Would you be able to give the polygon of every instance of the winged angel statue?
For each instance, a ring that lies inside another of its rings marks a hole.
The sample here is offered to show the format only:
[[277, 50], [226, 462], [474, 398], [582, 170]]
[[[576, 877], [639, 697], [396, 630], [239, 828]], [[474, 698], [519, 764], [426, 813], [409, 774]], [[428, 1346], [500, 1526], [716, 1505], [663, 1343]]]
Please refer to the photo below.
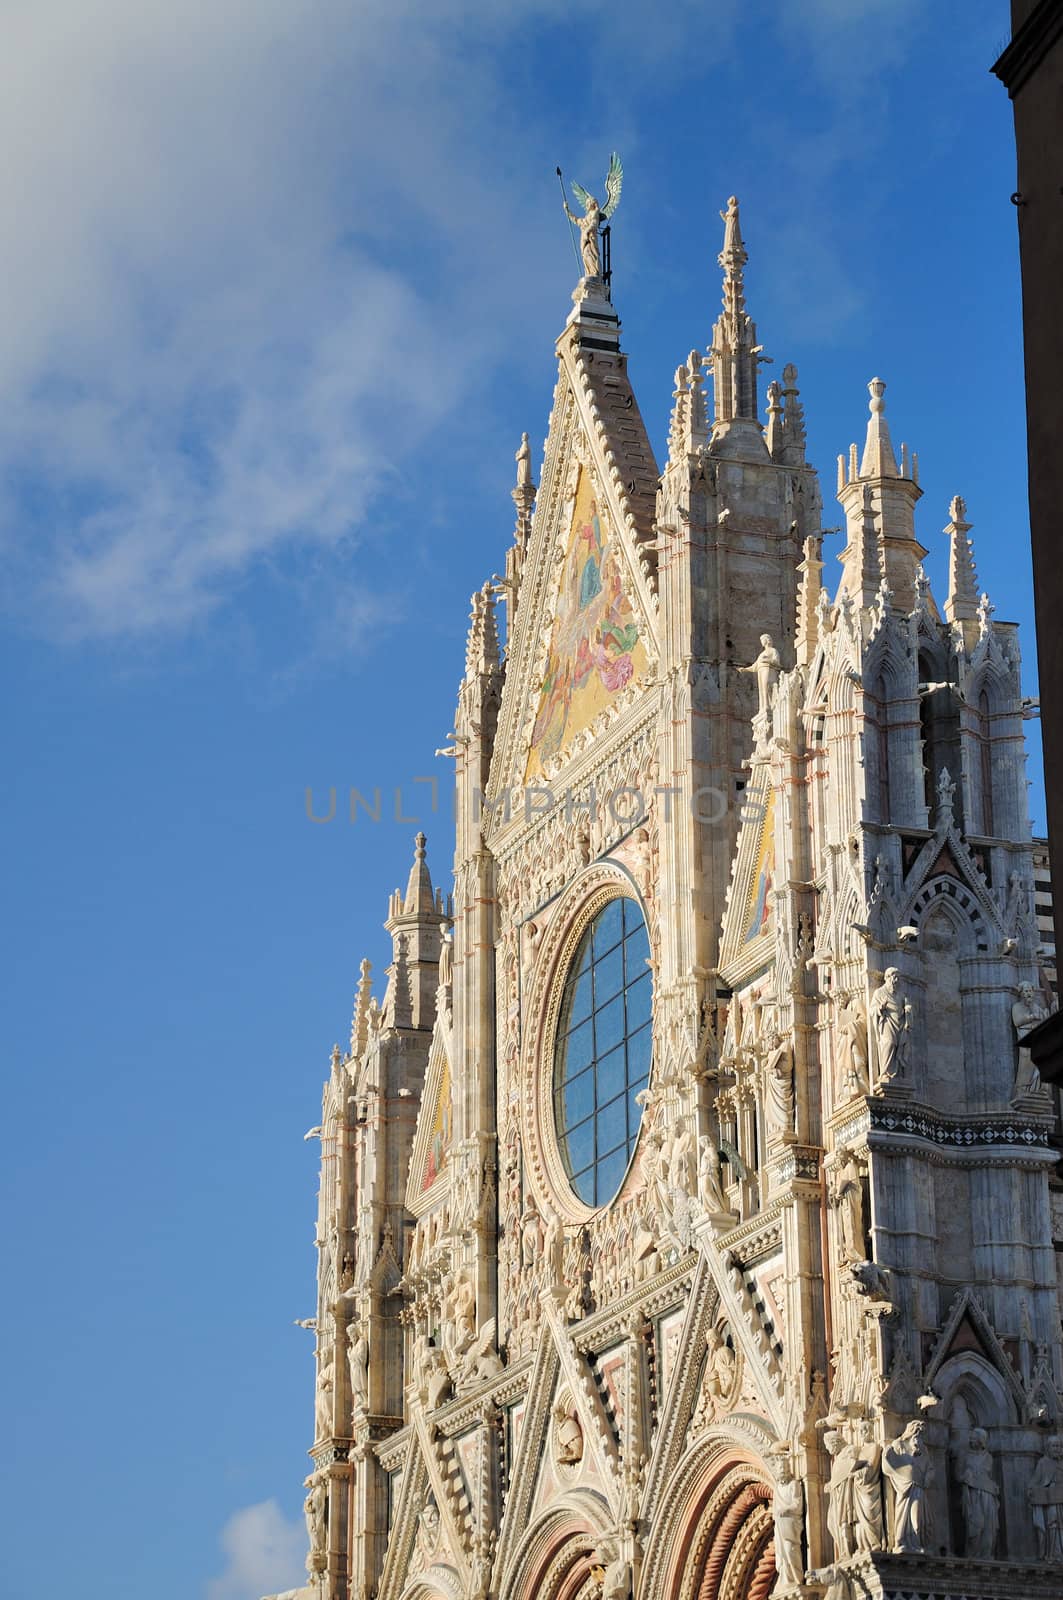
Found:
[[585, 275], [589, 277], [599, 277], [601, 273], [600, 229], [617, 209], [621, 194], [623, 170], [619, 155], [613, 151], [606, 180], [606, 202], [604, 207], [578, 183], [572, 181], [572, 188], [575, 198], [584, 208], [584, 214], [581, 218], [572, 212], [566, 200], [563, 206], [568, 219], [579, 228], [581, 257]]

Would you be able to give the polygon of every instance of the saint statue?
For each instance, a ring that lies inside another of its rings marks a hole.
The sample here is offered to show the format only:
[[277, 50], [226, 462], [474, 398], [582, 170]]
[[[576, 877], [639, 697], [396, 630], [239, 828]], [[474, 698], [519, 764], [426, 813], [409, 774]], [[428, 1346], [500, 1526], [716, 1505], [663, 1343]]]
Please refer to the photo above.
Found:
[[804, 1492], [802, 1482], [795, 1476], [788, 1456], [784, 1455], [781, 1460], [773, 1497], [775, 1555], [780, 1587], [783, 1591], [803, 1585], [804, 1577], [803, 1542], [804, 1526]]
[[896, 1552], [925, 1553], [931, 1537], [929, 1491], [934, 1475], [933, 1463], [925, 1439], [925, 1423], [916, 1418], [883, 1451], [882, 1468], [895, 1493], [892, 1529], [892, 1547]]
[[610, 218], [619, 204], [623, 175], [623, 169], [618, 154], [613, 152], [606, 180], [606, 205], [600, 206], [598, 200], [577, 183], [573, 182], [572, 187], [575, 198], [584, 208], [584, 215], [580, 217], [573, 213], [565, 199], [564, 208], [567, 217], [580, 231], [580, 252], [585, 278], [597, 278], [601, 277], [601, 258], [600, 229]]
[[854, 1545], [857, 1552], [873, 1551], [881, 1547], [883, 1535], [882, 1491], [880, 1473], [881, 1449], [874, 1436], [874, 1425], [870, 1418], [865, 1418], [857, 1427], [857, 1439], [853, 1469], [853, 1513]]
[[1063, 1563], [1063, 1438], [1055, 1436], [1048, 1439], [1041, 1457], [1034, 1469], [1027, 1492], [1036, 1535], [1038, 1556], [1041, 1561]]
[[765, 633], [760, 636], [761, 651], [749, 666], [738, 668], [744, 672], [756, 674], [758, 694], [758, 716], [763, 717], [768, 715], [771, 692], [781, 667], [781, 659], [778, 651], [774, 646], [771, 635]]
[[827, 1493], [828, 1497], [827, 1526], [834, 1543], [835, 1554], [838, 1559], [845, 1559], [853, 1553], [854, 1545], [855, 1504], [853, 1471], [857, 1453], [839, 1429], [824, 1432], [823, 1442], [832, 1461]]
[[957, 1467], [957, 1480], [961, 1487], [961, 1505], [966, 1534], [965, 1553], [969, 1558], [988, 1559], [992, 1557], [998, 1531], [1000, 1490], [995, 1475], [992, 1455], [988, 1449], [986, 1431], [978, 1427], [971, 1429], [967, 1446], [961, 1455]]
[[902, 1075], [907, 1064], [910, 1036], [912, 1007], [900, 991], [901, 974], [895, 966], [885, 970], [883, 981], [871, 997], [870, 1013], [878, 1048], [878, 1082], [890, 1082]]
[[327, 1502], [327, 1489], [325, 1479], [316, 1471], [304, 1480], [304, 1485], [309, 1491], [304, 1501], [304, 1509], [311, 1559], [321, 1554], [324, 1548], [325, 1538]]
[[840, 1089], [849, 1096], [865, 1093], [869, 1091], [867, 1022], [862, 1004], [856, 996], [852, 996], [840, 1007], [838, 1015], [839, 1067]]
[[348, 1328], [348, 1359], [351, 1389], [352, 1405], [355, 1410], [365, 1407], [367, 1400], [367, 1388], [369, 1347], [364, 1328], [353, 1321]]
[[1039, 1071], [1033, 1062], [1030, 1050], [1024, 1046], [1023, 1042], [1028, 1034], [1048, 1016], [1047, 1010], [1039, 1001], [1032, 985], [1028, 981], [1019, 985], [1018, 997], [1012, 1008], [1012, 1020], [1018, 1042], [1018, 1068], [1012, 1097], [1013, 1101], [1040, 1088], [1041, 1082]]

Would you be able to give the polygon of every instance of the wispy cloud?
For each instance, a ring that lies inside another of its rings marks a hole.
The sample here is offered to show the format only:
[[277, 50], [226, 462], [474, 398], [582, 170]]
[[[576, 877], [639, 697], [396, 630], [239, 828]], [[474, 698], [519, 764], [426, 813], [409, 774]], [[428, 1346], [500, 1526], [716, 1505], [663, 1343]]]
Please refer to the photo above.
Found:
[[[383, 494], [394, 489], [444, 418], [459, 411], [506, 355], [515, 310], [542, 304], [548, 246], [556, 245], [556, 196], [540, 180], [554, 158], [549, 105], [511, 91], [498, 62], [534, 30], [567, 32], [556, 58], [563, 91], [608, 92], [619, 107], [633, 100], [645, 68], [643, 7], [603, 0], [357, 0], [198, 0], [178, 9], [156, 0], [48, 0], [10, 19], [0, 78], [0, 232], [7, 310], [0, 322], [0, 533], [12, 609], [54, 637], [166, 637], [226, 602], [258, 564], [297, 552], [343, 552], [345, 572]], [[808, 0], [804, 34], [794, 40], [826, 73], [836, 38], [851, 52], [868, 33], [898, 39], [896, 16], [911, 0]], [[679, 0], [653, 34], [653, 66], [681, 81], [701, 58], [688, 42], [710, 31], [701, 3]], [[725, 5], [710, 27], [717, 53], [733, 48], [739, 24]]]
[[220, 1576], [207, 1581], [205, 1600], [260, 1600], [263, 1595], [296, 1588], [306, 1581], [304, 1561], [306, 1540], [302, 1519], [288, 1520], [273, 1499], [234, 1512], [222, 1530], [220, 1541], [227, 1562]]

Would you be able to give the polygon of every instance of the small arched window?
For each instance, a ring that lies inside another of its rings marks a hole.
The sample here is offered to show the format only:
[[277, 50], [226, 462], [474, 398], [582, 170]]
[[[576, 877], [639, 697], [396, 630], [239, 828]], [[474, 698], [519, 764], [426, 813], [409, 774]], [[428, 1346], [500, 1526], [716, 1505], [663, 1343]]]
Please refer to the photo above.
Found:
[[651, 982], [648, 935], [642, 914], [634, 899], [618, 895], [599, 911], [583, 934], [565, 982], [554, 1056], [554, 1116], [561, 1154], [574, 1191], [587, 1206], [605, 1205], [619, 1191], [635, 1145], [643, 1110], [635, 1098], [649, 1081], [651, 1050]]

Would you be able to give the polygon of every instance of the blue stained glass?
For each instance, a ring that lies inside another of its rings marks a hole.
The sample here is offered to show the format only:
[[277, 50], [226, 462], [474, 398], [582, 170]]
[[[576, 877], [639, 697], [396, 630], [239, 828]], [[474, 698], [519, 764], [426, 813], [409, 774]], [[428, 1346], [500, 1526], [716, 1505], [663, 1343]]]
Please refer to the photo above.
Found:
[[647, 1085], [650, 1073], [652, 985], [646, 961], [650, 947], [640, 907], [631, 898], [619, 897], [608, 903], [585, 931], [568, 976], [562, 1002], [555, 1053], [554, 1102], [558, 1138], [574, 1191], [589, 1206], [608, 1204], [620, 1188], [634, 1148], [643, 1110], [634, 1097]]
[[617, 945], [613, 950], [608, 952], [596, 962], [594, 969], [594, 1005], [598, 1009], [613, 997], [621, 994], [625, 983], [624, 945]]
[[623, 994], [619, 994], [595, 1014], [593, 1021], [594, 1031], [594, 1049], [596, 1058], [600, 1058], [623, 1043], [625, 1035], [625, 1021], [624, 998]]
[[621, 900], [617, 899], [609, 903], [595, 919], [591, 926], [593, 955], [596, 962], [606, 953], [620, 942], [623, 936], [624, 928], [622, 917]]

